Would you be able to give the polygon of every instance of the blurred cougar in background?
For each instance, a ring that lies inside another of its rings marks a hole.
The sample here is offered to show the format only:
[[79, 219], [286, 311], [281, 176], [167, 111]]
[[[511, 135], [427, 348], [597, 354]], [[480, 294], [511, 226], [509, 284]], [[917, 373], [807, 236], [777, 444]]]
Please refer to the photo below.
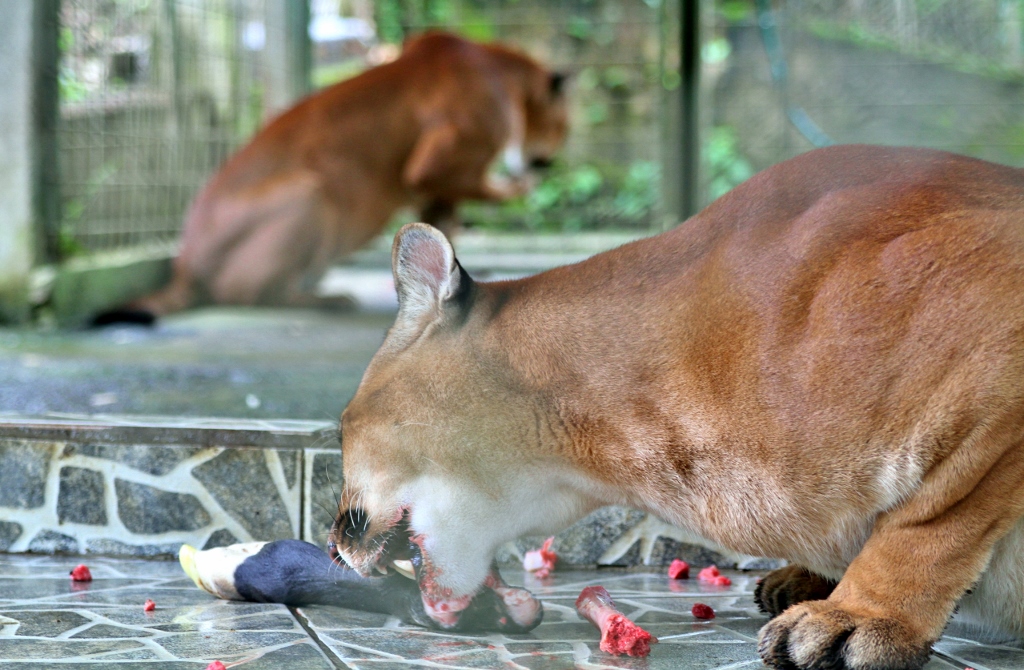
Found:
[[[96, 318], [96, 325], [118, 321], [152, 322], [156, 317], [202, 303], [253, 305], [324, 306], [330, 302], [315, 295], [316, 284], [331, 262], [361, 247], [382, 231], [397, 209], [414, 206], [422, 219], [449, 234], [457, 224], [456, 205], [464, 199], [499, 201], [526, 193], [531, 184], [527, 169], [546, 165], [565, 140], [568, 127], [563, 75], [551, 71], [517, 50], [497, 44], [477, 44], [447, 33], [429, 32], [407, 42], [399, 58], [308, 97], [267, 125], [212, 177], [190, 206], [170, 283], [161, 290]], [[494, 175], [492, 167], [502, 159], [507, 176]]]

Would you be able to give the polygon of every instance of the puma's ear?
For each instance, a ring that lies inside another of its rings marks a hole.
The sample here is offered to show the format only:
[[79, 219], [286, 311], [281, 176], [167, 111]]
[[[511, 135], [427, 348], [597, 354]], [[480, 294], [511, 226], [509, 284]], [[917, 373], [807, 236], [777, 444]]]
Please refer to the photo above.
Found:
[[396, 234], [392, 249], [393, 272], [399, 301], [399, 311], [402, 316], [415, 318], [431, 310], [435, 310], [467, 288], [462, 284], [470, 280], [463, 273], [455, 258], [453, 248], [443, 233], [431, 226], [423, 223], [413, 223], [405, 226]]

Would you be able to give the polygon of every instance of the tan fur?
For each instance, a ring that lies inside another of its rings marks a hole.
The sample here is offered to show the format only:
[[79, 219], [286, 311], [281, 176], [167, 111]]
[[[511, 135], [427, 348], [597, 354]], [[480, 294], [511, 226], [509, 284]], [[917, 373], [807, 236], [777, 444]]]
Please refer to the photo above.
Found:
[[560, 78], [521, 53], [498, 45], [479, 45], [446, 33], [428, 33], [409, 42], [398, 59], [312, 95], [270, 123], [224, 165], [194, 201], [187, 217], [172, 281], [165, 290], [137, 301], [131, 307], [160, 315], [199, 302], [246, 304], [316, 304], [315, 283], [330, 262], [360, 247], [379, 234], [399, 207], [417, 207], [424, 219], [450, 233], [457, 226], [456, 205], [464, 199], [501, 200], [526, 192], [531, 180], [524, 172], [502, 179], [488, 172], [507, 148], [523, 162], [550, 158], [566, 137], [566, 107]]
[[[1002, 540], [1024, 512], [1024, 171], [941, 152], [847, 145], [814, 151], [765, 170], [671, 232], [520, 281], [476, 284], [461, 272], [445, 239], [421, 226], [406, 227], [395, 240], [395, 269], [401, 313], [342, 418], [345, 483], [342, 508], [361, 506], [371, 523], [356, 542], [335, 530], [343, 558], [361, 570], [380, 557], [369, 551], [406, 511], [434, 576], [423, 597], [439, 598], [474, 592], [495, 548], [522, 532], [555, 532], [599, 504], [632, 504], [740, 553], [786, 558], [825, 578], [841, 579], [828, 599], [792, 605], [763, 629], [760, 650], [767, 663], [779, 667], [918, 668], [964, 592], [976, 582], [1014, 607], [968, 607], [989, 626], [1019, 635], [1024, 555], [1012, 550], [1021, 540]], [[819, 584], [793, 593], [826, 593]]]

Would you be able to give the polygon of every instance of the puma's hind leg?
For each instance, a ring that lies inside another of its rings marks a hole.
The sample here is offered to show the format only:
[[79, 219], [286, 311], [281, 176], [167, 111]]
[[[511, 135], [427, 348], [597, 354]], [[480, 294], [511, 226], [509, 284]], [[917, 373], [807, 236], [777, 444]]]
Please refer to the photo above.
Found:
[[1010, 532], [995, 545], [991, 559], [983, 574], [958, 604], [958, 620], [976, 627], [987, 638], [995, 640], [1024, 639], [1024, 519], [1019, 519]]

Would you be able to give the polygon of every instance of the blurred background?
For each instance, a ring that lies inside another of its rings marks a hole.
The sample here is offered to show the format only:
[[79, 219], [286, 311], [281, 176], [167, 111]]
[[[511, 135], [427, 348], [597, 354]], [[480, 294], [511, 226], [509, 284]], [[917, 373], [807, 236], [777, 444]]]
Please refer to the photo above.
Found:
[[[680, 1], [664, 0], [314, 0], [308, 5], [270, 0], [62, 0], [58, 9], [56, 169], [48, 192], [59, 199], [45, 245], [56, 261], [102, 251], [175, 241], [186, 205], [207, 176], [266, 120], [302, 94], [330, 84], [394, 56], [405, 36], [440, 26], [482, 41], [501, 40], [515, 44], [555, 68], [575, 72], [571, 141], [556, 169], [530, 196], [500, 207], [471, 207], [464, 216], [472, 229], [515, 232], [658, 231], [677, 223], [678, 124]], [[757, 171], [825, 141], [923, 145], [1013, 164], [1024, 162], [1023, 56], [1020, 0], [790, 0], [786, 1], [706, 0], [700, 3], [700, 37], [699, 202], [705, 204]]]
[[[390, 234], [413, 215], [401, 212], [377, 241], [331, 268], [318, 287], [322, 296], [351, 295], [358, 306], [349, 312], [209, 306], [162, 317], [155, 326], [85, 327], [92, 315], [165, 283], [187, 206], [202, 185], [260, 126], [305, 95], [396, 57], [403, 39], [427, 28], [445, 28], [479, 40], [506, 40], [558, 70], [570, 71], [571, 134], [557, 162], [528, 195], [500, 205], [466, 204], [455, 246], [463, 266], [478, 279], [523, 276], [669, 229], [756, 172], [816, 146], [850, 142], [928, 146], [1024, 167], [1024, 0], [31, 0], [0, 0], [0, 485], [0, 551], [87, 552], [136, 556], [173, 555], [182, 541], [204, 548], [251, 540], [301, 537], [321, 544], [334, 516], [342, 466], [335, 425], [394, 318], [395, 298], [390, 269]], [[713, 554], [692, 535], [632, 509], [602, 509], [559, 536], [557, 551], [570, 564], [661, 564], [681, 555], [695, 564], [767, 566], [749, 557]]]
[[[465, 265], [480, 278], [515, 276], [534, 272], [670, 228], [753, 173], [818, 145], [853, 142], [934, 147], [1024, 167], [1024, 0], [214, 0], [0, 0], [6, 23], [0, 27], [0, 149], [0, 313], [10, 326], [0, 331], [0, 411], [109, 411], [323, 418], [335, 416], [350, 396], [392, 315], [388, 234], [329, 273], [321, 289], [356, 296], [363, 309], [348, 316], [219, 308], [199, 310], [168, 319], [152, 330], [74, 331], [95, 311], [164, 281], [188, 203], [207, 178], [268, 119], [306, 94], [395, 57], [404, 38], [428, 28], [445, 28], [479, 40], [507, 40], [554, 68], [571, 71], [571, 140], [553, 168], [529, 195], [501, 205], [464, 205], [465, 230], [455, 243]], [[397, 216], [389, 233], [411, 217]]]

